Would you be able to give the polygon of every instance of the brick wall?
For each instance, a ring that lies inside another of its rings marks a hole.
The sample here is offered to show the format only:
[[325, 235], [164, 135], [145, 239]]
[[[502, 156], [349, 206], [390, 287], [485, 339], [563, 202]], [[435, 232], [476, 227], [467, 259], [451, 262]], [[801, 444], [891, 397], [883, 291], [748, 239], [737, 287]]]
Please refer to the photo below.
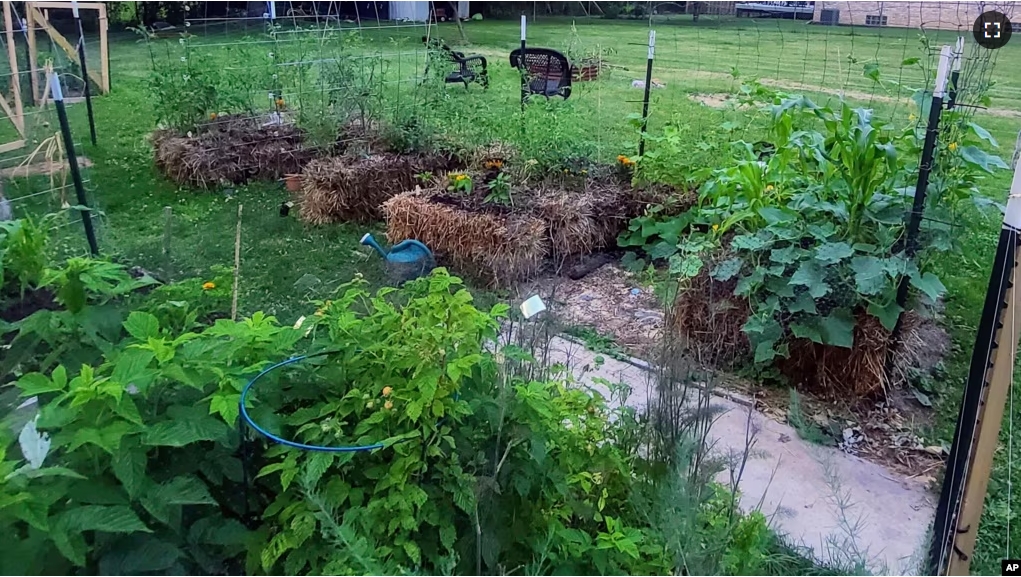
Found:
[[1021, 2], [902, 2], [816, 1], [814, 20], [819, 23], [821, 11], [825, 9], [834, 9], [839, 11], [839, 25], [865, 26], [874, 22], [867, 22], [869, 16], [886, 16], [886, 26], [893, 27], [958, 30], [967, 30], [971, 28], [976, 18], [983, 12], [989, 10], [998, 10], [1013, 19], [1021, 17]]

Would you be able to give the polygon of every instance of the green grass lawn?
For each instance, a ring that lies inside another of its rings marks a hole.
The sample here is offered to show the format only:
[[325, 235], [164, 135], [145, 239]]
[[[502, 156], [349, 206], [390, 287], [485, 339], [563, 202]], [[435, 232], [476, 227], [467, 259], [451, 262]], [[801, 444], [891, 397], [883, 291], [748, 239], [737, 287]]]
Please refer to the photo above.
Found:
[[[183, 191], [157, 174], [146, 137], [155, 127], [154, 107], [144, 85], [150, 70], [150, 48], [131, 33], [116, 36], [111, 44], [112, 93], [95, 101], [100, 144], [83, 148], [95, 165], [87, 171], [95, 205], [100, 209], [100, 241], [103, 252], [174, 279], [206, 275], [210, 265], [232, 266], [238, 203], [244, 203], [240, 306], [244, 314], [263, 309], [288, 323], [310, 310], [308, 299], [323, 297], [358, 271], [376, 283], [382, 280], [381, 261], [357, 245], [366, 227], [346, 225], [311, 228], [277, 213], [287, 196], [278, 183], [256, 183], [230, 191]], [[597, 20], [551, 19], [530, 24], [529, 44], [581, 54], [602, 49], [613, 67], [596, 82], [577, 84], [569, 101], [531, 104], [522, 122], [516, 73], [507, 62], [507, 53], [519, 44], [517, 21], [468, 22], [464, 26], [471, 45], [458, 49], [487, 56], [493, 81], [488, 91], [451, 85], [440, 98], [425, 99], [416, 92], [415, 76], [424, 67], [425, 53], [420, 44], [423, 27], [363, 28], [357, 55], [383, 55], [379, 90], [373, 105], [384, 115], [422, 115], [467, 141], [511, 140], [533, 155], [585, 153], [609, 162], [619, 154], [636, 154], [637, 135], [627, 115], [640, 112], [642, 91], [631, 88], [631, 80], [644, 77], [648, 23]], [[714, 109], [693, 101], [691, 94], [735, 93], [745, 81], [758, 79], [778, 89], [795, 90], [823, 103], [844, 97], [902, 125], [910, 121], [909, 89], [922, 87], [931, 64], [915, 30], [831, 28], [786, 21], [673, 20], [656, 24], [657, 50], [653, 76], [667, 85], [652, 92], [650, 123], [653, 131], [671, 118], [687, 125], [693, 135], [718, 131], [726, 120], [742, 125], [735, 138], [755, 130], [749, 111]], [[946, 362], [947, 376], [937, 400], [939, 422], [930, 441], [950, 441], [989, 272], [999, 220], [970, 210], [956, 222], [963, 253], [941, 262], [941, 276], [948, 289], [945, 320], [956, 346]], [[1021, 68], [1006, 63], [1021, 61], [1021, 43], [1015, 42], [997, 52], [990, 97], [994, 113], [980, 112], [976, 118], [1001, 142], [1000, 155], [1008, 158], [1021, 124]], [[1007, 456], [1001, 451], [990, 487], [973, 572], [993, 573], [1005, 545]], [[271, 50], [264, 38], [216, 28], [196, 38], [195, 56], [243, 70], [251, 63], [232, 60], [231, 44], [241, 42], [250, 55]], [[1003, 171], [983, 181], [982, 193], [1003, 202], [1011, 176]], [[83, 251], [84, 243], [77, 225], [60, 228], [60, 245], [68, 251]], [[83, 104], [70, 107], [77, 138], [88, 135]], [[180, 47], [173, 37], [153, 45], [160, 58], [176, 58]], [[463, 46], [453, 25], [441, 25], [437, 33], [455, 47]], [[954, 42], [955, 36], [949, 33], [928, 34], [931, 46]], [[168, 256], [163, 254], [166, 225], [164, 207], [172, 207]], [[881, 84], [861, 73], [867, 63], [879, 65]], [[53, 208], [52, 199], [44, 195], [34, 209]], [[1013, 539], [1021, 539], [1021, 523], [1012, 523]], [[919, 56], [926, 67], [901, 63]], [[275, 49], [294, 54], [286, 42]], [[300, 101], [300, 90], [287, 98]]]

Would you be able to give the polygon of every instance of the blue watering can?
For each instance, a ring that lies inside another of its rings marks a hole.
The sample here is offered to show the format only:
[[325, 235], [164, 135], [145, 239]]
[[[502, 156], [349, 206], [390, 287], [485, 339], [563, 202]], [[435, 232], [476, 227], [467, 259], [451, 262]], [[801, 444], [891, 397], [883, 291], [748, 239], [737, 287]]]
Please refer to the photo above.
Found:
[[376, 241], [370, 233], [366, 233], [360, 240], [360, 244], [372, 247], [385, 260], [388, 274], [395, 283], [400, 284], [427, 274], [435, 267], [435, 259], [430, 249], [422, 243], [416, 240], [405, 240], [386, 250]]

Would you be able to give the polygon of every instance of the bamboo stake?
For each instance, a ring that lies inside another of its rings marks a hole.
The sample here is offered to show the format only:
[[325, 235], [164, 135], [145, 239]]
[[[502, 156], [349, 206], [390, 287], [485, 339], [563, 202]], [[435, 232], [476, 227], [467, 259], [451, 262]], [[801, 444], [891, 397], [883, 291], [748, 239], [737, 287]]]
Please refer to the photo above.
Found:
[[240, 265], [241, 246], [242, 214], [243, 204], [238, 204], [238, 215], [236, 232], [234, 268], [233, 288], [231, 314], [232, 321], [236, 321], [237, 317], [239, 277]]

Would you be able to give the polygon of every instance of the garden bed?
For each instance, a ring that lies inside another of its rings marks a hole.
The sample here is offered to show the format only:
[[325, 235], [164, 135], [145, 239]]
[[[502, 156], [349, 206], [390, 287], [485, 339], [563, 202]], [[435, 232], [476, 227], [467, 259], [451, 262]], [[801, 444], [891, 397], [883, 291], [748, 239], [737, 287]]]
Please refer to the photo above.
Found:
[[[935, 333], [944, 333], [932, 320], [915, 311], [905, 311], [902, 325], [901, 344], [893, 351], [891, 334], [876, 317], [859, 310], [854, 314], [853, 345], [849, 347], [820, 344], [805, 338], [787, 338], [788, 356], [776, 358], [772, 365], [798, 389], [834, 399], [871, 399], [884, 397], [891, 387], [906, 382], [913, 370], [930, 371], [941, 355], [934, 360], [921, 358], [915, 351]], [[753, 351], [744, 328], [751, 312], [747, 299], [735, 296], [736, 278], [723, 282], [711, 278], [706, 267], [676, 296], [673, 313], [667, 320], [668, 325], [704, 363], [722, 366], [734, 366], [751, 359]], [[887, 354], [892, 354], [890, 373], [886, 371]]]
[[464, 274], [493, 286], [505, 286], [534, 274], [551, 250], [545, 222], [523, 212], [500, 206], [491, 206], [484, 210], [463, 199], [438, 191], [423, 191], [419, 190], [400, 194], [386, 201], [383, 206], [387, 224], [387, 237], [392, 244], [406, 239], [417, 239], [430, 247], [441, 261], [448, 263], [459, 274]]
[[448, 155], [434, 154], [402, 155], [383, 153], [361, 158], [342, 156], [314, 160], [307, 165], [302, 173], [302, 188], [297, 197], [300, 208], [300, 219], [314, 225], [319, 225], [343, 221], [364, 222], [382, 219], [381, 205], [389, 199], [414, 187], [419, 174], [437, 171], [443, 172], [454, 167], [454, 161]]
[[[485, 187], [477, 187], [469, 193], [449, 191], [444, 181], [429, 190], [408, 192], [397, 196], [384, 204], [388, 239], [394, 243], [410, 238], [422, 241], [453, 267], [458, 274], [465, 274], [493, 286], [507, 287], [534, 276], [550, 258], [557, 269], [567, 257], [591, 253], [614, 246], [617, 235], [644, 209], [647, 193], [633, 189], [619, 178], [607, 176], [578, 179], [574, 177], [557, 181], [549, 180], [509, 193], [505, 202], [489, 201]], [[475, 180], [480, 182], [486, 179], [477, 176]]]
[[158, 130], [152, 136], [156, 167], [169, 178], [179, 184], [207, 190], [219, 186], [244, 183], [255, 179], [276, 180], [287, 174], [300, 172], [305, 165], [319, 154], [317, 149], [303, 143], [303, 132], [291, 123], [267, 123], [258, 118], [233, 116], [224, 116], [211, 121], [184, 135], [171, 130]]

